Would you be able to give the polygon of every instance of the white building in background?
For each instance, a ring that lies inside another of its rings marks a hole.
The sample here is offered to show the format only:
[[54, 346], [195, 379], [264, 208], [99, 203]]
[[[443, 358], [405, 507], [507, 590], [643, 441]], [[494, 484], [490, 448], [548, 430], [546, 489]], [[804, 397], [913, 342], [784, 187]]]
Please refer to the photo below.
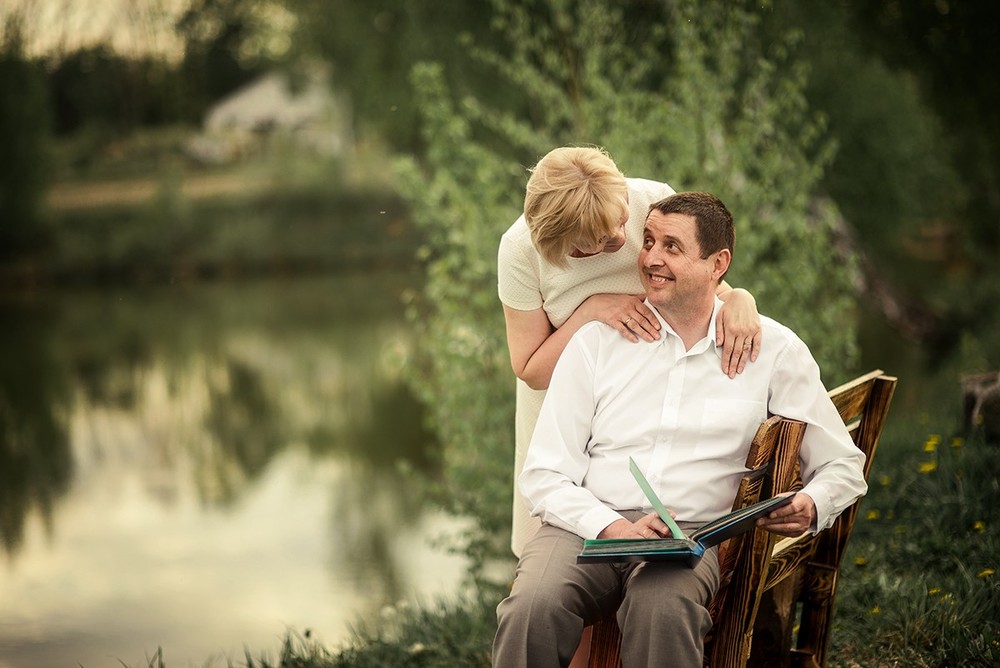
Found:
[[187, 155], [200, 162], [221, 163], [236, 160], [243, 155], [261, 150], [269, 139], [278, 136], [289, 139], [304, 149], [314, 151], [325, 156], [336, 156], [347, 152], [353, 144], [349, 109], [345, 99], [334, 94], [325, 72], [315, 71], [296, 80], [286, 72], [275, 71], [264, 75], [238, 89], [215, 104], [206, 114], [202, 132], [187, 145]]

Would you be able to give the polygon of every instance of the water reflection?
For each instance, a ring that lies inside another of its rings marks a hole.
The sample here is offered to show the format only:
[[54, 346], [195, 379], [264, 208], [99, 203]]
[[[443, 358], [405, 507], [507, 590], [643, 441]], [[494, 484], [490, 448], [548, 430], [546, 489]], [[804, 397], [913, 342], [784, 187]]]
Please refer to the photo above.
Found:
[[214, 286], [142, 293], [59, 295], [27, 305], [6, 305], [0, 362], [0, 511], [6, 562], [0, 574], [0, 666], [141, 664], [161, 644], [167, 664], [200, 664], [214, 655], [241, 657], [245, 645], [255, 652], [276, 647], [286, 628], [311, 629], [329, 643], [346, 636], [347, 625], [398, 599], [454, 591], [464, 568], [459, 560], [431, 547], [430, 538], [452, 528], [454, 521], [426, 508], [422, 483], [407, 470], [429, 468], [432, 446], [418, 407], [399, 380], [408, 342], [395, 297], [406, 278], [361, 278], [231, 287]]

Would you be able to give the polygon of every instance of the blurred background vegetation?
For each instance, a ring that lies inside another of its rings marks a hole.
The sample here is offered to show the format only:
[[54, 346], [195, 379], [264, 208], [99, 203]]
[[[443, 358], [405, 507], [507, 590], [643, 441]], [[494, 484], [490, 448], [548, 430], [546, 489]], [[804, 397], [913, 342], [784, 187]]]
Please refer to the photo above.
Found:
[[[527, 167], [556, 144], [585, 143], [606, 146], [625, 173], [718, 193], [736, 213], [739, 235], [731, 282], [754, 291], [761, 311], [792, 325], [815, 351], [830, 387], [876, 365], [902, 377], [891, 420], [901, 429], [931, 411], [947, 431], [961, 427], [959, 378], [1000, 368], [1000, 83], [997, 78], [1000, 6], [985, 0], [840, 0], [828, 2], [477, 0], [446, 4], [429, 0], [156, 0], [134, 4], [102, 33], [86, 38], [64, 4], [25, 0], [3, 9], [0, 64], [0, 282], [5, 298], [84, 285], [151, 284], [416, 268], [424, 279], [403, 295], [419, 352], [408, 373], [443, 449], [442, 503], [478, 518], [460, 547], [474, 558], [481, 585], [507, 543], [514, 394], [495, 289], [498, 237], [519, 213]], [[291, 99], [318, 84], [330, 104], [307, 122], [272, 116], [214, 122], [240, 94], [277, 75]], [[45, 11], [53, 5], [67, 10], [59, 21]]]

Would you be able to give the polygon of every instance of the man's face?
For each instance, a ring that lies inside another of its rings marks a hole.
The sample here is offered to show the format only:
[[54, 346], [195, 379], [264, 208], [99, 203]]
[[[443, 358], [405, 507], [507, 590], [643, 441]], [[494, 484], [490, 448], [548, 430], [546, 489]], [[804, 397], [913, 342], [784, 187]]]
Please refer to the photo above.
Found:
[[641, 278], [651, 304], [664, 312], [673, 309], [689, 310], [710, 303], [718, 284], [718, 280], [728, 267], [730, 256], [729, 250], [721, 250], [704, 259], [696, 234], [696, 221], [691, 215], [672, 213], [666, 215], [654, 209], [648, 216], [643, 234], [643, 242], [638, 261]]

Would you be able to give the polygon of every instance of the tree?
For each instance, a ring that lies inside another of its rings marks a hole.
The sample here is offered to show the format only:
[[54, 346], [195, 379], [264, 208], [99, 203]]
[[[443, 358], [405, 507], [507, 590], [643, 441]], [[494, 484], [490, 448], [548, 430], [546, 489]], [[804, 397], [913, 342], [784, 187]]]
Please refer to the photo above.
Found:
[[0, 135], [4, 148], [4, 158], [0, 163], [0, 211], [3, 217], [0, 226], [0, 260], [7, 260], [34, 249], [44, 242], [40, 207], [46, 184], [48, 140], [49, 136], [47, 91], [44, 68], [39, 62], [29, 60], [24, 54], [20, 22], [15, 18], [8, 23], [0, 37]]
[[445, 76], [453, 85], [474, 86], [479, 94], [495, 101], [504, 90], [485, 80], [460, 43], [459, 35], [471, 35], [474, 41], [489, 40], [489, 0], [464, 0], [460, 2], [441, 2], [434, 0], [338, 0], [336, 12], [323, 0], [284, 0], [301, 18], [295, 42], [300, 56], [309, 58], [318, 55], [333, 64], [334, 85], [351, 93], [357, 135], [366, 138], [376, 137], [394, 148], [414, 150], [419, 148], [418, 113], [408, 83], [409, 72], [415, 62], [431, 60], [450, 63]]
[[[738, 222], [738, 243], [730, 281], [754, 291], [762, 310], [789, 324], [811, 345], [829, 382], [846, 377], [857, 358], [850, 279], [854, 258], [830, 253], [835, 206], [818, 198], [817, 186], [830, 153], [819, 122], [808, 113], [803, 96], [804, 73], [792, 67], [792, 76], [779, 76], [776, 64], [787, 57], [784, 41], [767, 53], [755, 38], [760, 16], [731, 2], [683, 0], [664, 6], [638, 2], [612, 5], [594, 0], [541, 0], [521, 3], [495, 0], [493, 18], [507, 45], [502, 52], [469, 45], [470, 52], [522, 96], [509, 108], [485, 105], [475, 94], [449, 89], [442, 66], [424, 63], [413, 69], [413, 86], [424, 121], [425, 156], [400, 162], [402, 187], [426, 236], [427, 283], [410, 308], [421, 352], [414, 378], [444, 445], [451, 503], [479, 519], [481, 532], [472, 536], [473, 553], [483, 559], [504, 553], [508, 535], [513, 431], [513, 378], [508, 363], [501, 309], [496, 297], [496, 249], [500, 235], [519, 214], [526, 177], [524, 168], [554, 146], [572, 143], [603, 144], [627, 174], [667, 180], [677, 189], [712, 191], [729, 204]], [[640, 9], [647, 21], [634, 21]]]

